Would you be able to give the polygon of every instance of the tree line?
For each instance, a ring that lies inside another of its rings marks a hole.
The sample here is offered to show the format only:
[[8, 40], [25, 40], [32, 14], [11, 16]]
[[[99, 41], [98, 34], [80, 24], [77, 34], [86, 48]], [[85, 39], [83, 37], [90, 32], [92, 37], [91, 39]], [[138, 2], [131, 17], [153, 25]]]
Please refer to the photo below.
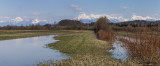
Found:
[[80, 21], [76, 20], [75, 20], [66, 19], [62, 20], [56, 24], [47, 24], [43, 25], [37, 24], [33, 24], [26, 26], [20, 25], [22, 26], [14, 26], [10, 25], [4, 26], [0, 26], [0, 30], [92, 30], [93, 28], [94, 22], [88, 23], [84, 23]]
[[[152, 22], [151, 21], [149, 22], [142, 20], [138, 20], [125, 22], [115, 23], [108, 22], [108, 24], [104, 24], [107, 23], [102, 21], [109, 21], [109, 18], [108, 20], [106, 16], [106, 20], [102, 19], [103, 17], [100, 18], [96, 21], [100, 21], [97, 23], [98, 22], [84, 23], [80, 21], [76, 20], [65, 19], [60, 21], [56, 24], [48, 24], [42, 25], [38, 24], [34, 24], [26, 26], [20, 25], [22, 26], [14, 26], [10, 25], [4, 26], [0, 26], [0, 30], [93, 30], [95, 29], [95, 25], [97, 25], [99, 27], [104, 29], [104, 27], [110, 28], [111, 29], [115, 31], [133, 31], [134, 28], [136, 28], [140, 29], [146, 27], [147, 27], [152, 30], [155, 31], [160, 31], [160, 29], [156, 29], [159, 28], [160, 28], [160, 21]], [[107, 26], [110, 25], [109, 27]]]

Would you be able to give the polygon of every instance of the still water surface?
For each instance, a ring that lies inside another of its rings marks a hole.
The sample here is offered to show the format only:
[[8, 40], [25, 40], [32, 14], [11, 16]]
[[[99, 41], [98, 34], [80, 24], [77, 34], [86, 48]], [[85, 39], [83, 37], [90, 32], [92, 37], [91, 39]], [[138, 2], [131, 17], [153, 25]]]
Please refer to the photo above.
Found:
[[118, 59], [122, 61], [125, 61], [128, 57], [127, 49], [124, 47], [122, 42], [118, 41], [114, 41], [112, 45], [113, 45], [113, 47], [115, 48], [108, 51], [112, 53], [112, 57], [116, 59]]
[[51, 48], [46, 48], [46, 45], [50, 43], [52, 43], [58, 41], [58, 40], [53, 39], [54, 35], [51, 35], [47, 36], [33, 37], [27, 38], [23, 38], [10, 40], [6, 40], [0, 41], [0, 66], [32, 66], [37, 64], [42, 61], [55, 60], [59, 60], [66, 59], [69, 57], [62, 53], [61, 53], [57, 50], [49, 49]]
[[125, 44], [118, 39], [124, 39], [132, 41], [135, 41], [135, 39], [130, 37], [121, 36], [117, 36], [113, 42], [112, 43], [113, 47], [115, 48], [108, 51], [112, 53], [112, 57], [116, 59], [123, 61], [122, 62], [129, 58], [129, 54], [125, 46], [124, 47]]

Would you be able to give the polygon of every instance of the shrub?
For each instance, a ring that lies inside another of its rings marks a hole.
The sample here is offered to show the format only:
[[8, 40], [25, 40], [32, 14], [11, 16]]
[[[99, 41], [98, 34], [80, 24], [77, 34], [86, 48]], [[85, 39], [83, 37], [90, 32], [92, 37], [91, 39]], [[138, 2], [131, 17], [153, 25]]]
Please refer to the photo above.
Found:
[[98, 32], [98, 38], [102, 40], [107, 40], [108, 41], [112, 40], [115, 36], [115, 35], [112, 31], [108, 31], [100, 30]]

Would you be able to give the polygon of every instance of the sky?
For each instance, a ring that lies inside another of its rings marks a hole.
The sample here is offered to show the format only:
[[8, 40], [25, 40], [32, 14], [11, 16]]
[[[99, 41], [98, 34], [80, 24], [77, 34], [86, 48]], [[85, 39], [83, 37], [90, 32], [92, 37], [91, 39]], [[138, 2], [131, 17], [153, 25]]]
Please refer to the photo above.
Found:
[[134, 20], [160, 20], [160, 0], [0, 0], [0, 23], [10, 22], [14, 22], [16, 23], [24, 21], [32, 21], [32, 23], [45, 22], [51, 23], [61, 21], [59, 20], [66, 19], [75, 19], [80, 20], [87, 19], [89, 20], [96, 19], [102, 16], [106, 16], [111, 20], [125, 21]]

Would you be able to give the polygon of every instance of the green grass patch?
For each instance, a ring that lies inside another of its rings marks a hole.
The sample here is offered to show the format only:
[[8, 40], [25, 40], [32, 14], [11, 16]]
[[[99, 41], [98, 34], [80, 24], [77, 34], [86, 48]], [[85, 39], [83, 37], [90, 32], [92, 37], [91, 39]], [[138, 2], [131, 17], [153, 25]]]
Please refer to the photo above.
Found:
[[[59, 66], [111, 66], [109, 65], [116, 66], [130, 65], [134, 66], [132, 65], [138, 66], [135, 63], [126, 61], [127, 62], [123, 62], [123, 63], [119, 61], [114, 59], [111, 57], [111, 53], [108, 52], [109, 49], [113, 48], [111, 44], [108, 42], [100, 40], [97, 39], [93, 32], [94, 31], [80, 31], [75, 33], [73, 32], [72, 34], [68, 34], [55, 37], [57, 40], [61, 40], [55, 43], [52, 43], [48, 45], [50, 48], [60, 50], [60, 52], [62, 52], [67, 54], [71, 56], [71, 58], [67, 60], [63, 60], [60, 62], [58, 62], [52, 65], [54, 66], [58, 65]], [[50, 65], [49, 63], [48, 65]]]

